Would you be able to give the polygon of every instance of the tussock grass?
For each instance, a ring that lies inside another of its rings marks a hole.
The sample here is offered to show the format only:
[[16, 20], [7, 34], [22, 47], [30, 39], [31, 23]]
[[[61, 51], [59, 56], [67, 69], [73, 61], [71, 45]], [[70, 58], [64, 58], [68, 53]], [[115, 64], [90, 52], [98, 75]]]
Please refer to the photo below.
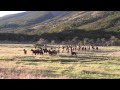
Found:
[[[0, 78], [3, 79], [104, 79], [109, 79], [120, 78], [120, 47], [100, 47], [100, 50], [98, 51], [91, 51], [87, 52], [83, 51], [78, 52], [78, 55], [76, 56], [72, 56], [69, 54], [63, 53], [59, 54], [56, 56], [50, 56], [47, 54], [43, 55], [36, 55], [38, 56], [32, 55], [31, 51], [30, 50], [34, 47], [30, 44], [6, 44], [2, 45], [4, 44], [0, 45]], [[29, 52], [25, 56], [22, 50], [23, 50], [24, 47]]]

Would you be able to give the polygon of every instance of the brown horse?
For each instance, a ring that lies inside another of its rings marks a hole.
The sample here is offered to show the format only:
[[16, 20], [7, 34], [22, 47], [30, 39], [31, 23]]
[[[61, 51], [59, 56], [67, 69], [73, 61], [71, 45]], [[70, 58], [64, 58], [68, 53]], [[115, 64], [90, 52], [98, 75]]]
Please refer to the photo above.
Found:
[[73, 50], [71, 46], [71, 55], [74, 56], [72, 55], [77, 55], [77, 53], [72, 51]]
[[31, 49], [32, 53], [36, 55], [38, 54], [43, 55], [43, 50], [38, 50], [40, 49], [36, 50]]
[[98, 47], [96, 47], [96, 50], [98, 50]]
[[48, 51], [49, 55], [57, 55], [57, 51], [55, 50], [50, 50]]
[[26, 53], [27, 55], [27, 50], [23, 49], [25, 55]]
[[75, 52], [71, 52], [72, 55], [77, 55], [77, 53]]

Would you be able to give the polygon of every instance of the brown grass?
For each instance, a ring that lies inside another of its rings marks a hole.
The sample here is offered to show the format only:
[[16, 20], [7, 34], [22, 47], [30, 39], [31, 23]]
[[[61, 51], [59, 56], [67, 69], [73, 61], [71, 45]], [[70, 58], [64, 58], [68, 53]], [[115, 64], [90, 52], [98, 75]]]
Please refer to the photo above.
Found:
[[[120, 78], [120, 48], [118, 47], [100, 47], [100, 50], [98, 51], [93, 51], [87, 52], [83, 51], [77, 52], [79, 53], [77, 57], [75, 56], [67, 55], [66, 53], [62, 53], [56, 56], [49, 56], [48, 54], [41, 56], [43, 55], [36, 55], [38, 56], [32, 55], [31, 50], [32, 47], [33, 49], [33, 45], [29, 44], [1, 44], [0, 47], [0, 78], [3, 79], [62, 79], [69, 79], [80, 78], [78, 79], [85, 78], [109, 78]], [[28, 50], [28, 51], [27, 55], [24, 55], [23, 51], [22, 51], [24, 48]]]

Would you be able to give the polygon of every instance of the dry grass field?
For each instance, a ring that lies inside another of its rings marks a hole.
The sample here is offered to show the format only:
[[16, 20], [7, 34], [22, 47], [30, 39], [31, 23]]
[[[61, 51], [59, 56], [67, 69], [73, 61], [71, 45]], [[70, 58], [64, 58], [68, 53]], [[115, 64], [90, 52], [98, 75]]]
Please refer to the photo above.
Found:
[[[69, 54], [65, 53], [61, 53], [55, 56], [51, 56], [47, 54], [41, 55], [32, 55], [31, 49], [33, 49], [33, 45], [31, 44], [0, 44], [0, 79], [120, 79], [120, 47], [115, 46], [111, 47], [99, 47], [99, 50], [97, 51], [92, 51], [92, 50], [88, 52], [86, 51], [80, 51], [77, 56], [72, 56]], [[24, 55], [23, 50], [24, 49], [28, 50], [27, 55]]]

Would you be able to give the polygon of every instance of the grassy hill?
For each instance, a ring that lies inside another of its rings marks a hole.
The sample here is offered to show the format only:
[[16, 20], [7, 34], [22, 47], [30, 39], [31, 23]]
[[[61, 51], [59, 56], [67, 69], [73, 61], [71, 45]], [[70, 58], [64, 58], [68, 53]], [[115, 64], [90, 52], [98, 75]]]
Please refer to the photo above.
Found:
[[[120, 38], [120, 15], [120, 11], [30, 11], [22, 13], [13, 15], [12, 15], [5, 17], [0, 18], [0, 33], [8, 33], [17, 34], [16, 38], [20, 34], [27, 35], [34, 35], [34, 38], [44, 38], [50, 41], [52, 40], [61, 41], [67, 40], [71, 40], [75, 37], [78, 37], [79, 40], [84, 40], [82, 39], [87, 38], [97, 40], [98, 38], [101, 39], [103, 38], [108, 39], [112, 36], [116, 36], [119, 40]], [[37, 40], [39, 39], [34, 39]], [[26, 38], [25, 36], [24, 38]]]
[[[80, 12], [76, 11], [73, 11], [69, 12], [63, 16], [61, 16], [57, 17], [52, 20], [47, 21], [39, 25], [38, 26], [42, 25], [47, 27], [41, 28], [38, 30], [35, 31], [37, 32], [36, 34], [40, 35], [45, 38], [48, 39], [52, 39], [64, 41], [65, 40], [71, 40], [75, 37], [77, 37], [82, 40], [85, 38], [87, 38], [97, 40], [98, 38], [102, 39], [103, 38], [108, 39], [112, 37], [110, 36], [115, 36], [120, 39], [120, 21], [119, 23], [120, 16], [120, 12], [118, 11], [82, 11]], [[47, 25], [44, 24], [47, 23]]]
[[[29, 27], [35, 24], [40, 23], [46, 20], [54, 17], [58, 15], [59, 14], [54, 14], [53, 12], [45, 11], [28, 11], [26, 12], [20, 13], [18, 14], [8, 15], [4, 17], [1, 17], [0, 20], [0, 32], [21, 32], [23, 30], [29, 29]], [[60, 14], [63, 12], [59, 13]]]

